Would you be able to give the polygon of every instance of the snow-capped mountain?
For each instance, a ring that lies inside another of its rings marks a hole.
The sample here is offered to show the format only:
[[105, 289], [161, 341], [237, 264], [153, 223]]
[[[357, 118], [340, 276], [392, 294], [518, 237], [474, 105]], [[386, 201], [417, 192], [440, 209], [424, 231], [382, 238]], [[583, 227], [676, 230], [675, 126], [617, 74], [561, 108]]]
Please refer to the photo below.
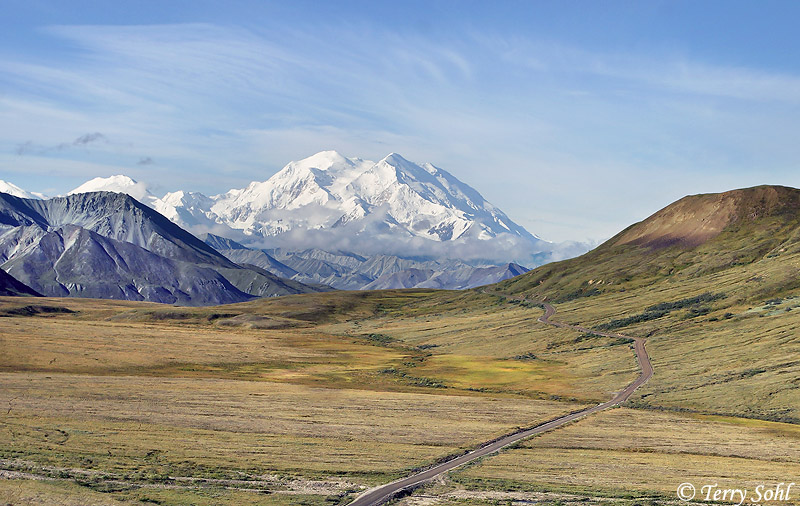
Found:
[[358, 159], [348, 159], [333, 151], [326, 151], [297, 162], [292, 162], [266, 181], [252, 183], [245, 188], [232, 190], [225, 194], [217, 196], [211, 210], [220, 220], [235, 229], [242, 230], [246, 235], [276, 236], [294, 229], [317, 229], [333, 227], [341, 218], [356, 211], [355, 199], [344, 190], [350, 182], [374, 164]]
[[266, 237], [275, 236], [294, 230], [330, 229], [350, 224], [361, 224], [355, 231], [382, 230], [408, 237], [419, 237], [436, 241], [447, 241], [469, 236], [480, 239], [489, 239], [500, 234], [508, 234], [532, 240], [537, 238], [511, 220], [500, 210], [488, 202], [476, 191], [447, 172], [430, 164], [417, 165], [393, 153], [376, 163], [358, 158], [347, 158], [334, 151], [324, 151], [298, 162], [292, 162], [266, 181], [252, 183], [246, 188], [215, 197], [211, 211], [220, 222], [251, 235]]
[[[514, 276], [525, 269], [518, 264], [532, 266], [584, 252], [580, 245], [564, 254], [562, 245], [553, 245], [529, 233], [470, 187], [446, 171], [428, 163], [416, 164], [393, 152], [378, 162], [346, 157], [334, 151], [323, 151], [300, 161], [292, 162], [268, 179], [213, 196], [187, 191], [174, 191], [159, 198], [143, 183], [122, 175], [92, 179], [68, 193], [72, 195], [101, 191], [127, 194], [194, 234], [214, 238], [208, 243], [236, 263], [271, 272], [302, 283], [323, 284], [346, 289], [397, 286], [462, 288]], [[260, 295], [262, 290], [252, 290], [247, 279], [231, 280], [249, 294]], [[7, 186], [14, 191], [30, 195], [17, 187]]]
[[6, 181], [0, 180], [0, 193], [6, 193], [20, 198], [37, 199], [43, 199], [47, 198], [44, 194], [36, 192], [31, 192], [27, 191], [12, 183]]
[[179, 225], [197, 234], [210, 233], [236, 239], [246, 245], [259, 247], [316, 248], [354, 252], [361, 255], [386, 254], [427, 256], [433, 258], [453, 258], [488, 259], [497, 264], [513, 261], [526, 264], [539, 263], [531, 255], [550, 246], [517, 224], [473, 189], [448, 172], [429, 163], [415, 164], [394, 152], [377, 162], [356, 158], [348, 158], [335, 151], [324, 151], [299, 161], [291, 162], [265, 181], [255, 181], [243, 188], [212, 196], [186, 191], [175, 191], [159, 199], [148, 189], [148, 185], [122, 175], [93, 179], [71, 191], [69, 195], [91, 191], [111, 191], [125, 193], [155, 209]]
[[159, 212], [174, 222], [186, 228], [195, 229], [199, 227], [208, 228], [213, 228], [220, 224], [217, 216], [210, 210], [214, 203], [214, 199], [197, 192], [177, 191], [166, 194], [163, 198], [155, 200], [151, 205]]
[[246, 187], [210, 197], [197, 192], [177, 191], [158, 198], [149, 191], [148, 186], [123, 175], [92, 179], [71, 191], [69, 195], [94, 191], [111, 191], [125, 193], [150, 206], [180, 225], [197, 233], [212, 232], [219, 235], [230, 235], [254, 242], [304, 234], [322, 231], [335, 232], [336, 237], [394, 238], [403, 241], [422, 239], [440, 243], [459, 240], [476, 240], [480, 242], [501, 236], [529, 243], [540, 243], [539, 239], [517, 224], [473, 189], [446, 171], [428, 163], [416, 165], [394, 152], [377, 162], [344, 156], [335, 151], [323, 151], [305, 159], [291, 163], [265, 181], [251, 183]]
[[160, 201], [157, 197], [150, 192], [146, 184], [138, 182], [127, 176], [123, 175], [116, 175], [104, 178], [97, 177], [84, 183], [66, 194], [71, 195], [84, 193], [105, 191], [126, 194], [151, 207], [156, 207], [156, 203]]

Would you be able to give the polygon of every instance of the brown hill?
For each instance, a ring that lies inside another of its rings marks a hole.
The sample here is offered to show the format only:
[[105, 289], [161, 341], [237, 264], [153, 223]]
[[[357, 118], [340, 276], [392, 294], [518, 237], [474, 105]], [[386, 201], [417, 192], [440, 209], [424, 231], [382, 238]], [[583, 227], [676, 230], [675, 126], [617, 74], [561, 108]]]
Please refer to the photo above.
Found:
[[734, 224], [742, 225], [751, 222], [755, 222], [766, 217], [777, 216], [789, 219], [797, 218], [800, 207], [800, 190], [781, 186], [760, 186], [751, 188], [728, 191], [723, 193], [694, 195], [685, 197], [659, 211], [645, 220], [630, 227], [610, 241], [614, 245], [632, 244], [660, 248], [676, 245], [686, 248], [696, 247], [716, 237], [728, 227]]
[[800, 286], [797, 257], [793, 254], [800, 254], [800, 190], [782, 186], [759, 186], [720, 193], [687, 196], [624, 230], [592, 251], [580, 257], [539, 267], [528, 273], [499, 284], [497, 288], [509, 293], [532, 293], [558, 300], [564, 300], [650, 285], [659, 281], [707, 275], [737, 266], [749, 265], [768, 259], [781, 264], [782, 281], [763, 286], [758, 295]]

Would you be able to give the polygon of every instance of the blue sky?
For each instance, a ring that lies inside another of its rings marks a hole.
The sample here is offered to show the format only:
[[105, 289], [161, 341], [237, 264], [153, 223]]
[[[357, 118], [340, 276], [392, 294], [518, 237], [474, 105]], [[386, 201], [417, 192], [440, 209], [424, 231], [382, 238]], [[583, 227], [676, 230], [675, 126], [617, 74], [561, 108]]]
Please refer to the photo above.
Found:
[[551, 240], [604, 239], [684, 195], [769, 183], [800, 187], [800, 35], [796, 28], [800, 3], [715, 1], [547, 2], [336, 2], [70, 1], [5, 0], [0, 32], [0, 178], [32, 191], [63, 193], [92, 177], [124, 173], [153, 185], [157, 194], [181, 188], [213, 194], [267, 178], [288, 162], [328, 149], [376, 161], [391, 152], [449, 170], [534, 233]]

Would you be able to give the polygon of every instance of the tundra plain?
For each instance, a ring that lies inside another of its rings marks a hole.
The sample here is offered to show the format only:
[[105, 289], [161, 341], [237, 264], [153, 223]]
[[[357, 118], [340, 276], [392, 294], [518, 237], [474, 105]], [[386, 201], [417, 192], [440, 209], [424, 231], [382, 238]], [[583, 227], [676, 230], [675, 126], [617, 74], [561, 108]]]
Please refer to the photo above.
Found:
[[[0, 382], [2, 476], [0, 496], [8, 504], [346, 504], [363, 490], [400, 477], [499, 436], [610, 398], [639, 373], [629, 343], [551, 327], [536, 321], [542, 312], [534, 303], [484, 291], [458, 292], [402, 290], [371, 292], [340, 292], [286, 297], [211, 308], [178, 308], [154, 304], [90, 300], [4, 298], [0, 307]], [[762, 480], [792, 481], [799, 471], [793, 450], [799, 435], [794, 422], [797, 370], [769, 348], [796, 355], [796, 341], [787, 332], [800, 316], [789, 298], [751, 306], [727, 295], [710, 302], [697, 318], [686, 307], [654, 322], [634, 323], [620, 331], [646, 336], [657, 375], [622, 408], [589, 417], [452, 472], [397, 502], [404, 504], [505, 504], [530, 500], [564, 504], [589, 500], [612, 504], [672, 503], [678, 483], [720, 479], [743, 486]], [[635, 300], [626, 291], [560, 302], [555, 319], [592, 326], [637, 313], [654, 304], [679, 301], [698, 294], [694, 286], [640, 290]], [[65, 308], [65, 312], [44, 312], [43, 307]], [[713, 356], [714, 367], [697, 358]]]

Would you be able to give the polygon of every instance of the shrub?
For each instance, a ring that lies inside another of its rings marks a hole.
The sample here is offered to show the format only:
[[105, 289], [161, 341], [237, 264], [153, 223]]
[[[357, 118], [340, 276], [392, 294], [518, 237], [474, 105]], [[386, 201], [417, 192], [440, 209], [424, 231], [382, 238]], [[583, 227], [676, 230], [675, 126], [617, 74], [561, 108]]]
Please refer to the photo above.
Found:
[[664, 302], [649, 307], [644, 311], [670, 311], [708, 302], [712, 302], [726, 297], [725, 293], [719, 293], [715, 294], [710, 292], [707, 292], [695, 297], [687, 298], [672, 302]]
[[595, 327], [600, 330], [611, 330], [627, 326], [632, 324], [644, 322], [660, 318], [669, 313], [669, 311], [663, 310], [659, 310], [651, 311], [653, 310], [636, 315], [620, 319], [611, 320], [610, 322], [599, 325]]

